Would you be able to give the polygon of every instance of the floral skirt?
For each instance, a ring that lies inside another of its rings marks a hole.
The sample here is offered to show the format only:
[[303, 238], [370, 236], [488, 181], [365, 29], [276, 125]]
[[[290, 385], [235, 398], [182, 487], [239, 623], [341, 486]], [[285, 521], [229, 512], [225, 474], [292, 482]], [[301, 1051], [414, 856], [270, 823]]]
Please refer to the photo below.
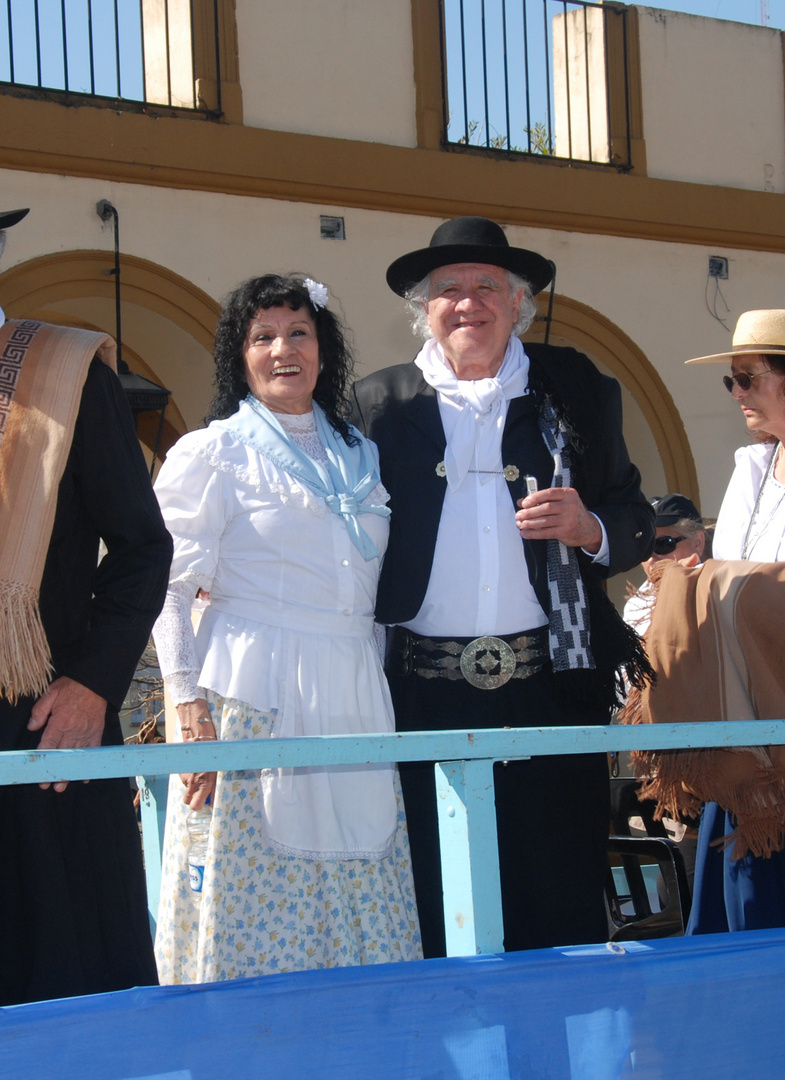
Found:
[[[262, 832], [259, 770], [218, 773], [201, 904], [195, 907], [190, 890], [187, 855], [188, 840], [182, 782], [177, 774], [171, 775], [162, 870], [161, 898], [155, 947], [160, 982], [166, 984], [206, 982], [301, 970], [418, 959], [422, 957], [407, 832], [397, 772], [395, 778], [399, 825], [390, 856], [376, 861], [360, 859], [316, 861], [285, 855], [267, 845]], [[218, 737], [235, 740], [270, 737], [273, 718], [242, 702], [207, 693]]]

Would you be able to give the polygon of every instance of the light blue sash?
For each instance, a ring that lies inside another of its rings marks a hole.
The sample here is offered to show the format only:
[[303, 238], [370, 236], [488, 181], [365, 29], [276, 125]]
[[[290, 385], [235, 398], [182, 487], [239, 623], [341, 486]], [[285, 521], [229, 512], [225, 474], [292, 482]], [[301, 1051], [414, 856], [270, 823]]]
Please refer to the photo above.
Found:
[[362, 502], [381, 481], [374, 454], [369, 444], [355, 428], [351, 430], [360, 440], [360, 445], [349, 447], [331, 425], [322, 408], [314, 401], [313, 408], [317, 433], [327, 455], [327, 466], [312, 459], [294, 443], [271, 411], [249, 393], [234, 415], [227, 419], [214, 422], [217, 426], [229, 431], [243, 442], [323, 498], [331, 511], [343, 518], [351, 540], [367, 562], [380, 555], [375, 544], [358, 520], [359, 514], [370, 513], [387, 517], [391, 511], [385, 506]]

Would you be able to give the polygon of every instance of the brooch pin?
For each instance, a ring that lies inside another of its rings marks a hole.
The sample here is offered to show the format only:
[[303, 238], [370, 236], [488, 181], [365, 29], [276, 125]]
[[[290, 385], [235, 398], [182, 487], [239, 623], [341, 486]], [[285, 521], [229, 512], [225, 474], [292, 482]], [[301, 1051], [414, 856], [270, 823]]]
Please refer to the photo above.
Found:
[[[495, 475], [503, 475], [506, 481], [511, 482], [516, 481], [520, 476], [520, 471], [518, 467], [514, 465], [508, 465], [502, 470], [468, 470], [472, 474]], [[435, 471], [438, 477], [446, 477], [446, 465], [443, 460], [436, 465]]]

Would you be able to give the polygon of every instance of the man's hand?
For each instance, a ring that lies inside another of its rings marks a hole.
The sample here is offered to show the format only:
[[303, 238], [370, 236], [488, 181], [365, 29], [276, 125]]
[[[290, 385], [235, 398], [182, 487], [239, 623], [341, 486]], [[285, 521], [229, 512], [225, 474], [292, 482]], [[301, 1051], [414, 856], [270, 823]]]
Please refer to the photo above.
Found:
[[601, 549], [603, 535], [598, 519], [586, 509], [577, 491], [572, 487], [544, 489], [527, 496], [518, 502], [520, 508], [516, 513], [516, 523], [523, 537], [527, 539], [555, 539], [571, 547], [581, 548], [594, 555]]
[[[38, 748], [42, 750], [101, 746], [107, 701], [80, 683], [67, 677], [60, 677], [53, 682], [33, 707], [27, 727], [31, 732], [44, 729]], [[62, 792], [67, 788], [67, 782], [60, 781], [54, 784], [55, 791]], [[50, 783], [40, 783], [39, 788], [49, 789]]]
[[[216, 732], [210, 716], [209, 706], [205, 699], [197, 699], [193, 701], [177, 704], [176, 709], [184, 742], [197, 741], [212, 741], [216, 739]], [[217, 773], [194, 773], [180, 774], [185, 787], [184, 802], [192, 810], [202, 809], [208, 798], [212, 798], [215, 790]]]

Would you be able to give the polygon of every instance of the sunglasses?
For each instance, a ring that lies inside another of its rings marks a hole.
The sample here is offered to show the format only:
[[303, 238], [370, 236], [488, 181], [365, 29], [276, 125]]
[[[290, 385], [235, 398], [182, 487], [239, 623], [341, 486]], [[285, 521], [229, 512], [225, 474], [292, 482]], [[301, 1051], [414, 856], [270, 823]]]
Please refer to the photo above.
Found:
[[678, 543], [688, 538], [681, 536], [662, 536], [656, 538], [654, 544], [654, 553], [658, 555], [667, 555], [673, 553]]
[[734, 383], [737, 384], [741, 391], [746, 392], [750, 390], [752, 384], [752, 380], [766, 373], [770, 373], [773, 369], [765, 369], [762, 371], [754, 374], [750, 374], [743, 372], [730, 376], [723, 376], [722, 382], [729, 393], [733, 392]]

